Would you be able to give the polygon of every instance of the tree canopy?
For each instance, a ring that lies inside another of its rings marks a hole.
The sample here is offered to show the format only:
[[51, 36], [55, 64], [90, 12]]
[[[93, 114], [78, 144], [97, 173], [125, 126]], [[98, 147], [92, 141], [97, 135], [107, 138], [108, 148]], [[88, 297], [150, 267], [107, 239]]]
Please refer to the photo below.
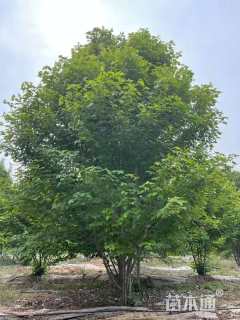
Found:
[[15, 160], [27, 166], [34, 161], [50, 161], [52, 150], [73, 152], [77, 163], [86, 166], [95, 166], [132, 173], [144, 179], [151, 165], [163, 157], [175, 147], [194, 147], [198, 145], [209, 146], [216, 141], [219, 134], [218, 126], [224, 118], [215, 105], [219, 92], [210, 84], [198, 86], [194, 84], [192, 71], [180, 62], [180, 55], [174, 49], [173, 43], [165, 43], [143, 28], [127, 37], [122, 34], [115, 36], [111, 30], [96, 28], [87, 34], [88, 44], [74, 47], [70, 58], [60, 57], [53, 67], [46, 67], [39, 73], [40, 81], [36, 87], [31, 83], [23, 83], [21, 95], [12, 97], [10, 102], [11, 110], [5, 117], [7, 126], [4, 135], [4, 148]]

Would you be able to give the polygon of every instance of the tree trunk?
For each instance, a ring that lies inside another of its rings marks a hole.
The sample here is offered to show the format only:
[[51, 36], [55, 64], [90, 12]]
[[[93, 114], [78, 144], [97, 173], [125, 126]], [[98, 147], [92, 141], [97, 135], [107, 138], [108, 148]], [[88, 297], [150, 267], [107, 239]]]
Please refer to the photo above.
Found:
[[238, 267], [239, 266], [240, 268], [240, 243], [235, 243], [233, 246], [233, 254], [235, 261]]
[[138, 288], [139, 291], [141, 291], [141, 282], [140, 278], [141, 266], [141, 260], [138, 256], [136, 263], [135, 271], [136, 273], [136, 281]]
[[121, 303], [126, 306], [129, 302], [129, 298], [131, 297], [131, 290], [132, 272], [135, 265], [136, 260], [132, 257], [125, 256], [121, 256], [113, 257], [107, 254], [103, 254], [103, 262], [104, 264], [110, 280], [115, 288], [117, 289], [120, 294], [121, 298]]

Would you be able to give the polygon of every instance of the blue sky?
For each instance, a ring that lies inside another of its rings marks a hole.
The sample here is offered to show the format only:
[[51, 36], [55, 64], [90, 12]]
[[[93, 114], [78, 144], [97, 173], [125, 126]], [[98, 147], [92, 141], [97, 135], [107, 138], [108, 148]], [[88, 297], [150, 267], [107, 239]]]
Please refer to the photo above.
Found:
[[72, 46], [78, 42], [84, 42], [86, 32], [97, 26], [102, 26], [113, 28], [116, 33], [122, 31], [131, 32], [143, 27], [147, 28], [153, 33], [160, 36], [165, 41], [171, 40], [175, 42], [177, 50], [182, 51], [183, 57], [183, 62], [191, 67], [195, 74], [196, 82], [203, 83], [212, 82], [222, 93], [218, 102], [218, 106], [228, 118], [228, 124], [222, 128], [222, 136], [216, 147], [217, 152], [240, 154], [240, 110], [239, 106], [240, 96], [240, 46], [239, 42], [240, 22], [240, 1], [234, 0], [128, 0], [0, 0], [0, 112], [2, 113], [7, 110], [1, 101], [19, 92], [20, 84], [24, 81], [37, 81], [37, 74], [41, 67], [53, 63], [59, 55], [68, 55]]

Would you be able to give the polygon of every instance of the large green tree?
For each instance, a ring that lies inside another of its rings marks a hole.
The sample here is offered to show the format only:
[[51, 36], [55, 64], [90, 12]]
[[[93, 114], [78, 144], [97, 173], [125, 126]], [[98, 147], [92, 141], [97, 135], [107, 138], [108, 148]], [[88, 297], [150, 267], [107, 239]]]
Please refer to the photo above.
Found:
[[[148, 182], [150, 167], [157, 161], [161, 160], [176, 147], [186, 147], [193, 149], [201, 145], [206, 148], [211, 147], [219, 135], [219, 124], [225, 119], [215, 106], [219, 92], [210, 84], [200, 86], [195, 84], [192, 71], [180, 62], [180, 54], [175, 51], [173, 43], [166, 43], [154, 36], [144, 29], [126, 36], [122, 34], [115, 36], [111, 30], [96, 28], [87, 34], [88, 44], [74, 47], [69, 58], [60, 57], [53, 67], [44, 67], [40, 73], [38, 85], [23, 83], [21, 95], [13, 96], [9, 103], [11, 110], [5, 116], [6, 129], [3, 138], [3, 147], [32, 177], [31, 181], [43, 187], [39, 194], [45, 199], [50, 197], [48, 215], [57, 223], [56, 234], [62, 233], [70, 241], [79, 245], [77, 250], [106, 257], [104, 261], [110, 275], [115, 273], [115, 278], [122, 291], [124, 304], [129, 284], [129, 276], [134, 265], [136, 255], [140, 255], [139, 249], [143, 250], [155, 243], [158, 227], [167, 239], [167, 231], [173, 230], [172, 223], [178, 220], [171, 217], [182, 210], [183, 203], [173, 196], [168, 198], [152, 190], [152, 183]], [[35, 215], [40, 215], [43, 210], [34, 210]], [[41, 205], [45, 206], [44, 201], [37, 200]], [[148, 220], [150, 225], [144, 228]]]

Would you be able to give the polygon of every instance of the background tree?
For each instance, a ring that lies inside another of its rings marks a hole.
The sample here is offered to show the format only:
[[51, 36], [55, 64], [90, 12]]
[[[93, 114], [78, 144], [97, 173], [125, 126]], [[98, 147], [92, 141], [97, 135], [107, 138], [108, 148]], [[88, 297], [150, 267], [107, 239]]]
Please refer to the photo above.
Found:
[[229, 172], [229, 177], [233, 183], [232, 190], [228, 192], [230, 196], [231, 201], [225, 204], [230, 208], [223, 217], [222, 222], [222, 235], [219, 241], [219, 250], [223, 251], [228, 256], [233, 256], [237, 265], [240, 266], [240, 232], [239, 234], [240, 218], [240, 172], [234, 168], [234, 169]]
[[175, 196], [180, 198], [185, 204], [185, 214], [182, 221], [179, 226], [179, 230], [178, 239], [183, 241], [181, 245], [186, 245], [193, 257], [194, 263], [194, 267], [199, 275], [205, 275], [208, 270], [208, 261], [209, 253], [216, 248], [216, 244], [222, 234], [222, 222], [224, 217], [234, 216], [236, 201], [232, 201], [236, 196], [236, 192], [233, 184], [229, 177], [229, 171], [231, 167], [231, 160], [219, 154], [211, 158], [206, 152], [201, 149], [194, 151], [177, 149], [174, 153], [168, 155], [165, 159], [160, 162], [155, 164], [153, 168], [154, 180], [163, 187], [162, 192], [167, 197]]
[[229, 193], [231, 196], [230, 201], [225, 205], [229, 207], [229, 209], [223, 217], [222, 222], [222, 236], [219, 242], [220, 249], [224, 250], [227, 255], [232, 255], [235, 260], [237, 265], [240, 266], [240, 234], [239, 230], [240, 222], [240, 172], [234, 168], [234, 169], [229, 172], [229, 176], [234, 185]]
[[[3, 224], [6, 219], [8, 219], [8, 215], [9, 211], [8, 210], [12, 195], [13, 191], [12, 186], [12, 179], [9, 171], [5, 168], [4, 163], [2, 160], [0, 163], [0, 219], [1, 225]], [[0, 228], [0, 250], [1, 256], [4, 252], [4, 249], [6, 245], [7, 240], [5, 236], [5, 234], [3, 228]]]
[[42, 276], [46, 271], [48, 266], [67, 259], [73, 256], [71, 243], [61, 236], [61, 229], [54, 217], [52, 208], [54, 199], [53, 190], [53, 179], [51, 180], [45, 175], [41, 175], [39, 170], [36, 175], [36, 169], [31, 167], [18, 172], [18, 179], [12, 184], [11, 197], [7, 204], [5, 212], [2, 218], [1, 230], [6, 243], [6, 249], [21, 263], [25, 265], [32, 265], [32, 274], [36, 276]]

